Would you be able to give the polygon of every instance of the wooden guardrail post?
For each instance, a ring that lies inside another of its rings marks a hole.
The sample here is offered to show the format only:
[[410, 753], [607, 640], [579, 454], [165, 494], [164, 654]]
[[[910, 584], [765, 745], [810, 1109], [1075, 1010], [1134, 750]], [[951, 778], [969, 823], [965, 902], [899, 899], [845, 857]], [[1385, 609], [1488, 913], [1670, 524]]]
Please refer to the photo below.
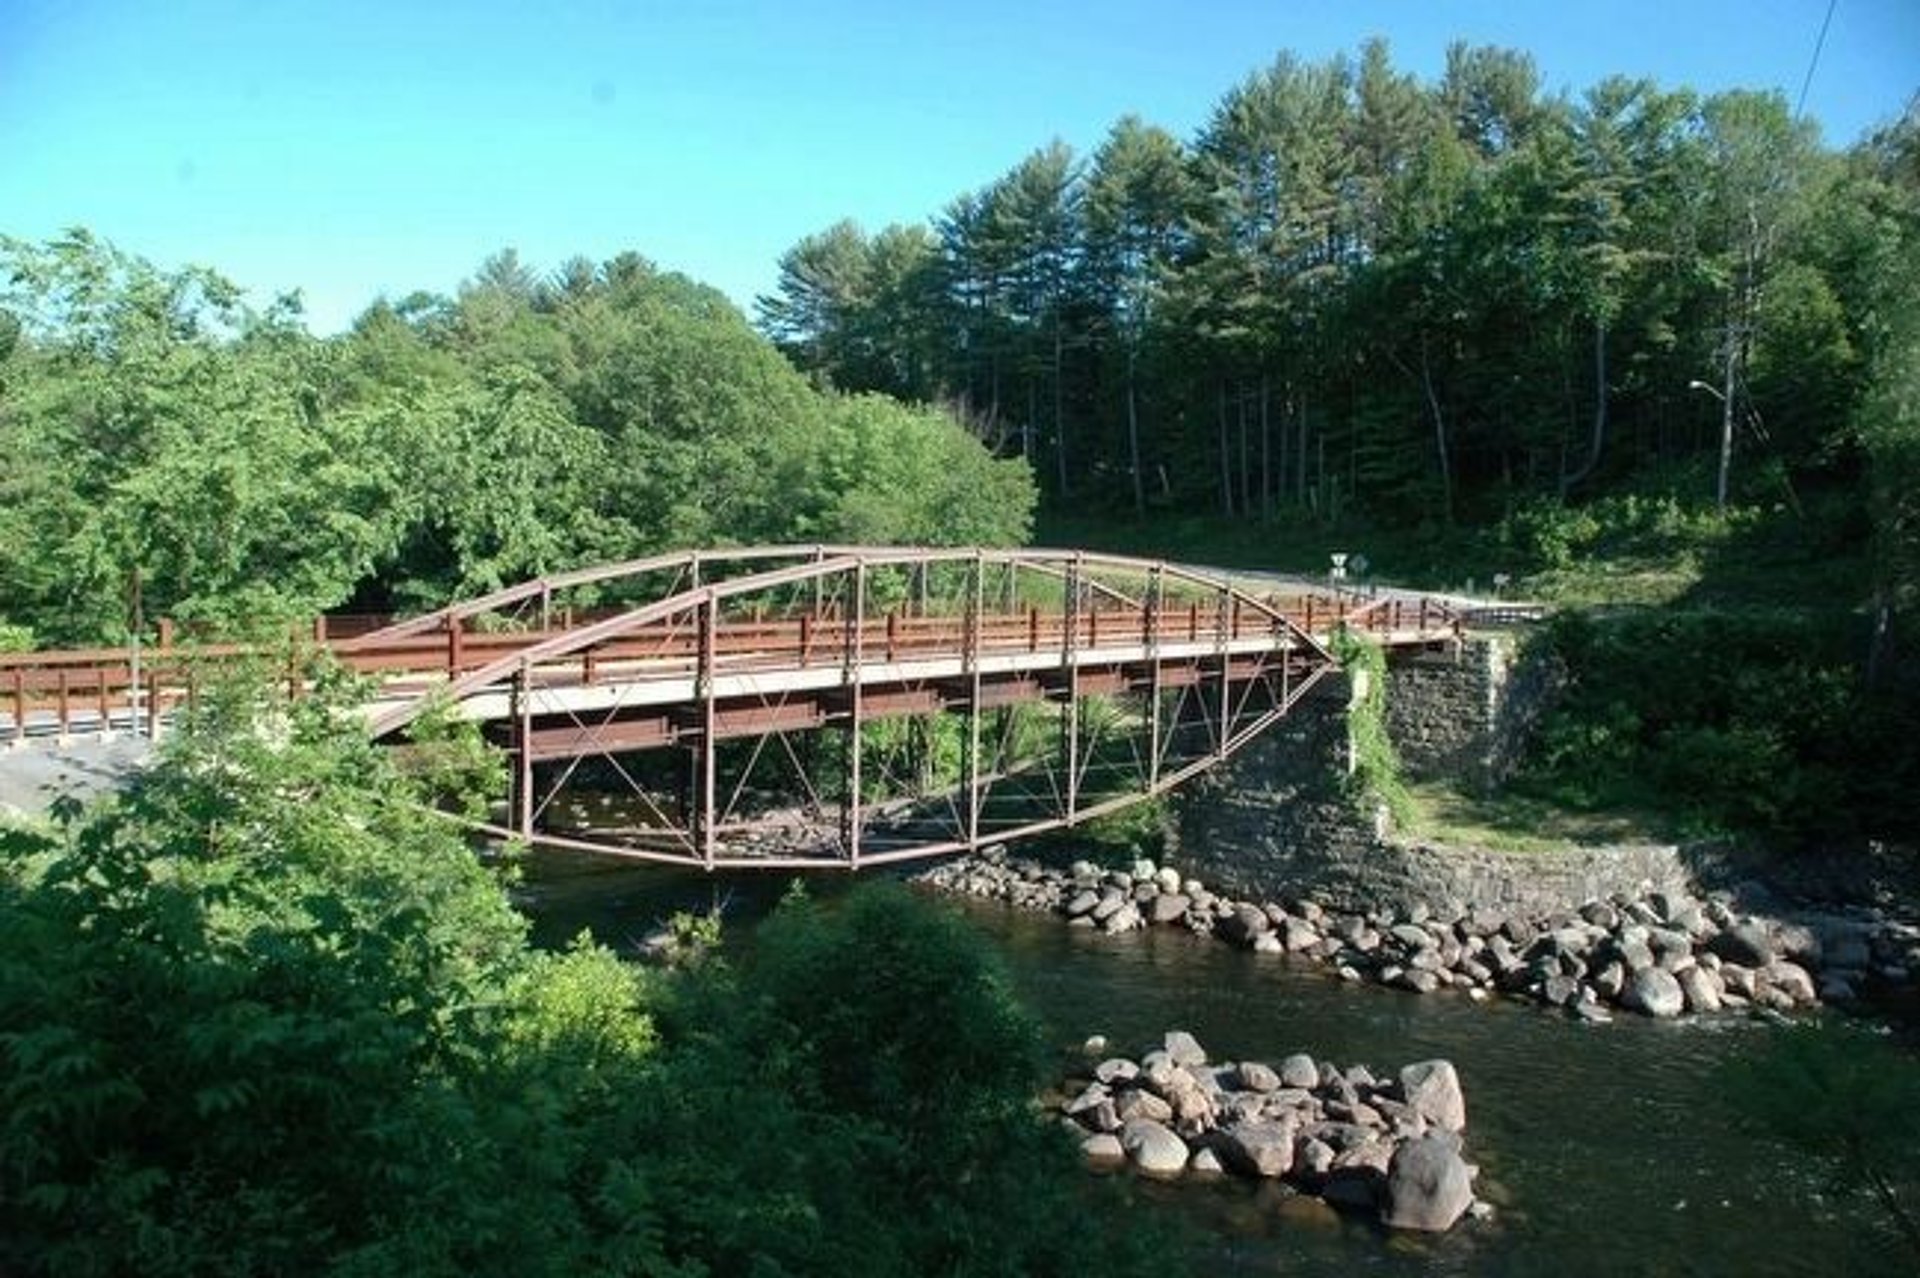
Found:
[[13, 735], [16, 742], [24, 741], [26, 737], [26, 705], [25, 672], [23, 667], [15, 667], [12, 677]]

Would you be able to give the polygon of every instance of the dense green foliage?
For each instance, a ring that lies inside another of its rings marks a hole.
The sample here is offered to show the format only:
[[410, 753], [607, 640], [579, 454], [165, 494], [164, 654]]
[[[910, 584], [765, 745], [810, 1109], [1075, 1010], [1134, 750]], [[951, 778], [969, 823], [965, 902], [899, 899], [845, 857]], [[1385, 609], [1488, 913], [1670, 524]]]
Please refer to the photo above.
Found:
[[[426, 813], [379, 749], [340, 734], [308, 710], [276, 747], [252, 731], [196, 730], [116, 808], [94, 812], [58, 833], [0, 832], [0, 1098], [0, 1267], [12, 1273], [475, 1272], [516, 1254], [529, 1272], [565, 1273], [590, 1229], [570, 1186], [614, 1100], [606, 1083], [639, 1069], [654, 1041], [633, 974], [591, 946], [558, 956], [528, 949], [523, 924], [452, 825]], [[529, 1233], [554, 1245], [530, 1252], [515, 1244]]]
[[218, 275], [199, 269], [168, 273], [77, 232], [42, 246], [0, 238], [0, 568], [0, 635], [24, 626], [43, 642], [95, 642], [125, 633], [131, 574], [140, 572], [145, 616], [169, 615], [226, 626], [335, 608], [415, 608], [552, 570], [672, 546], [811, 539], [994, 544], [1024, 540], [1034, 500], [1031, 479], [1019, 461], [996, 461], [945, 414], [872, 397], [816, 392], [717, 294], [628, 254], [598, 267], [577, 261], [543, 284], [503, 253], [452, 299], [423, 295], [371, 307], [347, 335], [321, 341], [306, 334], [289, 299], [256, 312]]
[[[1530, 58], [1515, 51], [1457, 46], [1434, 84], [1399, 73], [1378, 41], [1359, 55], [1311, 65], [1284, 54], [1225, 93], [1197, 137], [1185, 142], [1129, 116], [1089, 158], [1054, 142], [920, 227], [891, 227], [873, 236], [844, 223], [794, 245], [760, 319], [794, 360], [831, 384], [959, 405], [983, 436], [1032, 459], [1053, 504], [1072, 513], [1207, 510], [1254, 525], [1338, 524], [1359, 513], [1377, 527], [1485, 526], [1517, 514], [1517, 531], [1554, 529], [1559, 506], [1635, 494], [1684, 523], [1716, 498], [1723, 427], [1733, 431], [1729, 505], [1821, 515], [1820, 493], [1873, 494], [1890, 574], [1912, 583], [1915, 306], [1920, 279], [1920, 113], [1842, 152], [1828, 149], [1776, 94], [1694, 92], [1612, 77], [1574, 98], [1545, 93]], [[1845, 517], [1809, 541], [1862, 543], [1863, 525]], [[1550, 556], [1580, 554], [1578, 542], [1537, 547]], [[1913, 588], [1888, 584], [1883, 596], [1898, 604]]]
[[1540, 745], [1521, 786], [1578, 807], [1651, 806], [1679, 813], [1701, 828], [1763, 832], [1795, 839], [1857, 835], [1911, 838], [1920, 833], [1920, 754], [1911, 738], [1920, 696], [1910, 676], [1864, 685], [1856, 664], [1865, 640], [1857, 621], [1797, 611], [1667, 608], [1600, 617], [1574, 611], [1556, 618], [1547, 637], [1572, 676], [1566, 693], [1543, 724]]
[[1347, 718], [1351, 768], [1348, 778], [1348, 790], [1356, 799], [1383, 805], [1403, 829], [1412, 821], [1413, 807], [1386, 724], [1387, 670], [1385, 652], [1377, 643], [1343, 630], [1336, 636], [1331, 649], [1348, 676], [1360, 686], [1361, 695], [1352, 701]]
[[1139, 1237], [1116, 1219], [1081, 1231], [1060, 1227], [1090, 1210], [1069, 1148], [1030, 1107], [1043, 1065], [1038, 1027], [1016, 1004], [985, 943], [958, 920], [894, 890], [860, 891], [831, 910], [795, 900], [767, 924], [752, 962], [647, 977], [584, 941], [562, 954], [531, 949], [523, 921], [453, 826], [422, 808], [430, 779], [399, 776], [389, 758], [310, 707], [277, 740], [225, 721], [192, 731], [116, 807], [63, 816], [61, 828], [0, 830], [0, 836], [0, 1268], [11, 1274], [952, 1273], [1149, 1272]]

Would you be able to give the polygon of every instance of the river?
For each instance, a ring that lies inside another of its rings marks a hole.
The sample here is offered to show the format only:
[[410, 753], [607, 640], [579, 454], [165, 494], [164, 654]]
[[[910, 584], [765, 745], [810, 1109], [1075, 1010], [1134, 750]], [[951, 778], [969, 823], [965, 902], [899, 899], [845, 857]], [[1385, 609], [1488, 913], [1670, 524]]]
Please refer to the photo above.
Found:
[[[1497, 1207], [1489, 1222], [1464, 1222], [1444, 1237], [1396, 1235], [1267, 1186], [1135, 1183], [1143, 1209], [1179, 1212], [1207, 1238], [1206, 1273], [1767, 1275], [1894, 1272], [1898, 1261], [1860, 1199], [1830, 1195], [1820, 1169], [1737, 1125], [1724, 1092], [1721, 1067], [1777, 1030], [1738, 1016], [1704, 1022], [1653, 1022], [1625, 1015], [1611, 1025], [1585, 1026], [1532, 1006], [1342, 984], [1320, 970], [1163, 928], [1110, 937], [992, 904], [953, 900], [1004, 956], [1021, 994], [1064, 1046], [1101, 1032], [1120, 1050], [1140, 1050], [1172, 1027], [1192, 1031], [1216, 1058], [1276, 1060], [1294, 1051], [1386, 1072], [1416, 1060], [1446, 1056], [1459, 1068], [1468, 1103], [1467, 1155], [1482, 1168], [1478, 1191]], [[675, 908], [700, 908], [725, 895], [737, 936], [770, 906], [785, 884], [773, 876], [728, 880], [641, 869], [597, 870], [545, 861], [531, 868], [528, 893], [540, 938], [557, 942], [587, 927], [616, 948], [629, 945]]]

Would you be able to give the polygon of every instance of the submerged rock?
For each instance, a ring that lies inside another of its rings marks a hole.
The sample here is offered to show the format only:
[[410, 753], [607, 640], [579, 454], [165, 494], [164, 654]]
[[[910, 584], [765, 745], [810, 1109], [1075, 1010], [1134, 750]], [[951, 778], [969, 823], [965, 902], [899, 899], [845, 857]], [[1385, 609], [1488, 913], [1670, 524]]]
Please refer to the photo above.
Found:
[[1394, 1154], [1387, 1172], [1383, 1221], [1391, 1228], [1438, 1232], [1451, 1228], [1472, 1204], [1472, 1171], [1460, 1156], [1458, 1139], [1449, 1135], [1431, 1135], [1404, 1142]]

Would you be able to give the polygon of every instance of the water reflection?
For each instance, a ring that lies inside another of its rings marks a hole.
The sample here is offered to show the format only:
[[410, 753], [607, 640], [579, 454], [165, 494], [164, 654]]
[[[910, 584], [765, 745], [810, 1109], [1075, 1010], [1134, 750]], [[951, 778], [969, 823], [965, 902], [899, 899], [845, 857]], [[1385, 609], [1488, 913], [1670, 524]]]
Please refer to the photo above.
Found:
[[[1004, 954], [1020, 990], [1063, 1046], [1103, 1032], [1117, 1048], [1139, 1048], [1176, 1026], [1194, 1032], [1215, 1057], [1277, 1059], [1294, 1051], [1382, 1070], [1436, 1055], [1450, 1058], [1461, 1072], [1469, 1107], [1468, 1156], [1482, 1167], [1479, 1192], [1499, 1209], [1491, 1222], [1466, 1222], [1439, 1239], [1390, 1234], [1270, 1186], [1133, 1183], [1137, 1198], [1183, 1214], [1212, 1239], [1207, 1271], [1221, 1273], [1765, 1275], [1900, 1272], [1861, 1203], [1828, 1203], [1818, 1173], [1787, 1151], [1737, 1128], [1717, 1074], [1724, 1061], [1758, 1044], [1771, 1027], [1736, 1017], [1707, 1023], [1657, 1023], [1624, 1016], [1610, 1026], [1586, 1026], [1525, 1004], [1406, 993], [1340, 983], [1320, 968], [1238, 951], [1170, 928], [1110, 937], [991, 904], [955, 902]], [[532, 909], [541, 938], [558, 941], [588, 926], [612, 945], [628, 944], [676, 909], [697, 909], [726, 898], [733, 923], [747, 924], [770, 909], [786, 886], [779, 876], [714, 877], [656, 870], [593, 869], [544, 860], [528, 875]], [[846, 880], [816, 879], [809, 888], [830, 895]]]

